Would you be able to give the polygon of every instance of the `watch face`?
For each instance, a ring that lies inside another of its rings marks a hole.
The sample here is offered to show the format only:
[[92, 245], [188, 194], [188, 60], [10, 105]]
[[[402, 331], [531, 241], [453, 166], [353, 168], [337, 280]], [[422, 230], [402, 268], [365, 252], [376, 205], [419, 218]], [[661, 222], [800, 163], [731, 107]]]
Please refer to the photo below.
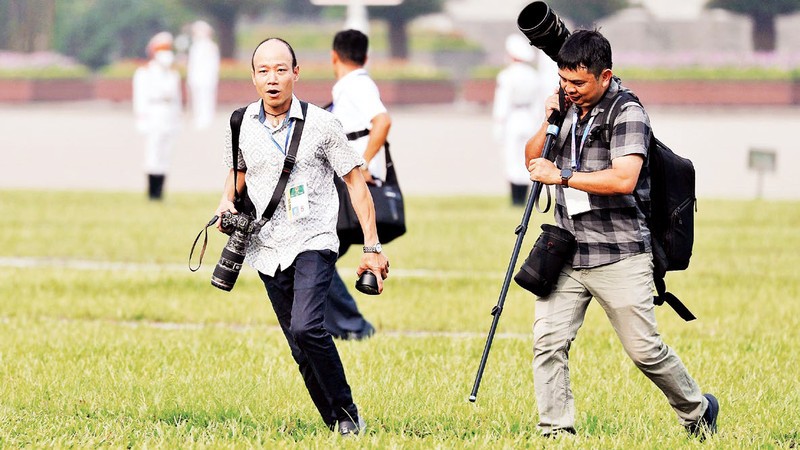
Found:
[[564, 178], [569, 178], [572, 176], [573, 172], [571, 169], [567, 168], [561, 170], [561, 177]]

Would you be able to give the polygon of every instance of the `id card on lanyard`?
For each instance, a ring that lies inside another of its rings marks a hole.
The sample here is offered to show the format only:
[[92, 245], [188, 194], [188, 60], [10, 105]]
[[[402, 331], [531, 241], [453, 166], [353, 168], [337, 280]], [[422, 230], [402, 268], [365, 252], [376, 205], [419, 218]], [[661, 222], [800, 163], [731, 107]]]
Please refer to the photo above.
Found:
[[[574, 188], [562, 187], [566, 205], [567, 213], [571, 218], [591, 210], [591, 206], [588, 193]], [[571, 158], [570, 165], [573, 173], [578, 171], [580, 167], [580, 158], [595, 116], [590, 118], [584, 130], [579, 147], [577, 144], [576, 130], [578, 121], [578, 115], [576, 110], [574, 110], [571, 131]]]
[[[293, 221], [308, 216], [310, 211], [309, 204], [307, 183], [303, 180], [299, 180], [294, 182], [287, 187], [284, 193], [284, 199], [288, 220]], [[282, 154], [286, 155], [288, 150], [289, 142], [291, 136], [294, 123], [294, 119], [287, 119], [289, 122], [285, 142], [283, 148], [276, 140], [271, 132], [270, 137], [275, 146]]]

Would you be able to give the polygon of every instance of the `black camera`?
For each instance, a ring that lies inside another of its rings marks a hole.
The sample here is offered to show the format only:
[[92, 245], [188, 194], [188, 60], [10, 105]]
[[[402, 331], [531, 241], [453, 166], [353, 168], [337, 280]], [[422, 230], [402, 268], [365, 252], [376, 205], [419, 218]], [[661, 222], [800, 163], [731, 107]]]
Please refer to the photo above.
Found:
[[530, 44], [544, 51], [552, 60], [556, 61], [558, 53], [570, 32], [556, 13], [543, 1], [535, 1], [526, 6], [520, 13], [517, 20], [517, 25], [520, 30], [529, 40]]
[[211, 285], [226, 291], [231, 291], [239, 275], [245, 257], [249, 239], [252, 234], [259, 231], [263, 225], [260, 221], [256, 221], [254, 217], [246, 214], [235, 214], [227, 211], [222, 214], [220, 227], [223, 232], [230, 235], [229, 239], [213, 272], [211, 279]]

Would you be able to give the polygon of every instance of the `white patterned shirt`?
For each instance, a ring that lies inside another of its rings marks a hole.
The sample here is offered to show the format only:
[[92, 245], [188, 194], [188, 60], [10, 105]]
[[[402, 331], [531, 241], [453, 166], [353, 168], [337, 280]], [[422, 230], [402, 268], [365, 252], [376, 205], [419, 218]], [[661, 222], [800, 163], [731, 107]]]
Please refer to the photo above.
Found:
[[[346, 175], [354, 168], [364, 164], [364, 158], [349, 146], [340, 122], [330, 113], [309, 103], [295, 165], [289, 177], [287, 188], [303, 182], [308, 193], [309, 215], [291, 220], [287, 212], [285, 192], [270, 221], [250, 241], [245, 261], [260, 272], [272, 276], [280, 269], [288, 268], [300, 253], [311, 250], [338, 250], [339, 242], [336, 232], [338, 212], [338, 197], [333, 177]], [[240, 152], [237, 167], [247, 172], [245, 178], [249, 196], [256, 208], [256, 214], [260, 217], [270, 201], [279, 179], [288, 145], [287, 135], [294, 130], [294, 123], [303, 118], [299, 100], [293, 95], [288, 118], [275, 129], [262, 122], [264, 116], [261, 99], [247, 106], [242, 123], [239, 142]], [[233, 167], [230, 130], [227, 131], [224, 161], [228, 168]]]

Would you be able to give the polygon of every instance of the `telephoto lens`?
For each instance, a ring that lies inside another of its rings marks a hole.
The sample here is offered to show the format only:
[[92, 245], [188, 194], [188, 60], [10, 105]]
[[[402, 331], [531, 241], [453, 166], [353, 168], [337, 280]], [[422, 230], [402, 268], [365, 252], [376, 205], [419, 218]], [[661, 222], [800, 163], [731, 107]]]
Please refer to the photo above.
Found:
[[365, 294], [370, 295], [378, 295], [380, 294], [378, 285], [378, 281], [376, 275], [367, 269], [366, 271], [364, 271], [356, 282], [355, 286], [357, 290]]
[[517, 25], [521, 32], [528, 38], [531, 45], [541, 49], [553, 60], [556, 61], [558, 53], [564, 42], [570, 34], [570, 32], [555, 12], [544, 1], [535, 1], [526, 6], [520, 13], [517, 20]]
[[213, 272], [211, 279], [211, 284], [220, 289], [226, 291], [231, 291], [237, 279], [244, 261], [248, 242], [250, 236], [256, 227], [252, 217], [242, 214], [233, 214], [226, 212], [221, 215], [221, 228], [225, 231], [231, 230], [229, 239]]

